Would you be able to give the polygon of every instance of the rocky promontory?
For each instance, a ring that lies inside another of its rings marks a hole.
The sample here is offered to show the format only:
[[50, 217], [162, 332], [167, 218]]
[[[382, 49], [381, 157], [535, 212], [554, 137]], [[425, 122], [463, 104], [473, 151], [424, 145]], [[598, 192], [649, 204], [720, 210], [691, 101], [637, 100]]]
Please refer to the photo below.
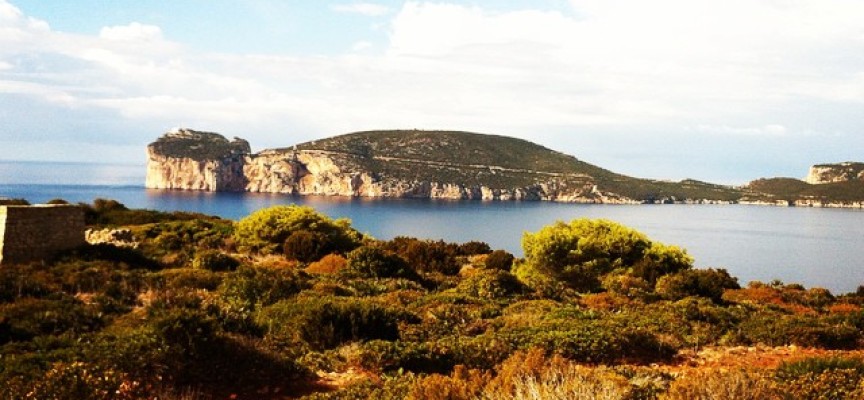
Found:
[[369, 197], [493, 200], [541, 200], [586, 203], [704, 202], [734, 202], [741, 194], [734, 188], [691, 180], [672, 182], [637, 179], [614, 173], [527, 141], [501, 136], [449, 131], [374, 131], [353, 133], [252, 154], [248, 142], [237, 138], [231, 141], [218, 134], [175, 128], [148, 146], [147, 187], [157, 189], [266, 192], [305, 195], [325, 195]]
[[805, 181], [810, 184], [821, 184], [852, 181], [864, 181], [864, 163], [856, 162], [845, 162], [834, 164], [821, 164], [812, 166]]

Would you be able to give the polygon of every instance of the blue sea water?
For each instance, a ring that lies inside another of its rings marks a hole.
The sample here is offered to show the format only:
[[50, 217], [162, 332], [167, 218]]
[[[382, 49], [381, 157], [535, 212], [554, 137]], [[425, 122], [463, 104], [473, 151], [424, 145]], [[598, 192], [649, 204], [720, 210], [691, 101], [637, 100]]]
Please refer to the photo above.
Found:
[[[276, 194], [227, 193], [149, 190], [143, 187], [143, 166], [63, 165], [67, 177], [40, 184], [23, 183], [27, 176], [11, 177], [3, 173], [15, 168], [0, 162], [0, 197], [25, 198], [34, 203], [59, 198], [74, 202], [91, 202], [96, 198], [113, 198], [133, 208], [192, 211], [238, 219], [260, 208], [278, 204], [296, 204], [309, 205], [334, 218], [348, 217], [358, 229], [383, 240], [402, 235], [461, 242], [472, 240], [484, 241], [495, 247], [521, 254], [520, 242], [523, 232], [537, 230], [558, 220], [568, 221], [577, 218], [606, 218], [636, 228], [655, 240], [684, 247], [696, 260], [697, 266], [726, 268], [744, 284], [752, 280], [770, 281], [776, 278], [788, 283], [800, 283], [808, 287], [826, 287], [836, 294], [852, 291], [864, 283], [864, 214], [861, 210], [775, 207], [734, 205], [581, 205], [540, 202], [503, 202], [366, 199], [315, 196], [299, 197]], [[69, 176], [110, 177], [110, 182], [102, 178], [76, 181]], [[75, 182], [74, 185], [53, 183], [58, 181]], [[109, 168], [110, 172], [86, 173]], [[27, 165], [29, 170], [39, 166]]]

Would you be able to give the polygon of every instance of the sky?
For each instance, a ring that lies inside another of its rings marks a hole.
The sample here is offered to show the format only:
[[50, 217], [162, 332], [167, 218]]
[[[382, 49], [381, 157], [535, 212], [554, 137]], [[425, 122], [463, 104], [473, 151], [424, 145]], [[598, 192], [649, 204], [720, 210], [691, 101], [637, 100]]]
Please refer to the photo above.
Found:
[[690, 178], [733, 185], [771, 176], [804, 177], [810, 164], [864, 160], [864, 3], [859, 0], [541, 0], [440, 1], [158, 0], [0, 0], [0, 160], [91, 162], [145, 164], [145, 146], [175, 126], [246, 138], [256, 151], [356, 131], [376, 129], [447, 129], [506, 135], [526, 139], [611, 170], [639, 177], [676, 180]]

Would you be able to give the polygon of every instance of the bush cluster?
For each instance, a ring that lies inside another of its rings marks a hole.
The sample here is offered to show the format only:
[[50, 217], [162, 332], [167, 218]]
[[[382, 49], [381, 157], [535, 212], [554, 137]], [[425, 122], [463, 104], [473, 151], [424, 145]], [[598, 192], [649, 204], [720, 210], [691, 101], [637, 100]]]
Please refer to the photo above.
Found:
[[236, 223], [220, 219], [129, 210], [117, 202], [99, 200], [92, 207], [92, 222], [147, 221], [130, 227], [139, 247], [123, 250], [109, 245], [87, 246], [45, 263], [0, 267], [0, 398], [189, 398], [231, 398], [276, 398], [303, 390], [317, 390], [315, 372], [355, 379], [330, 392], [313, 393], [308, 399], [412, 398], [417, 399], [605, 398], [624, 399], [730, 398], [862, 398], [864, 367], [860, 359], [845, 356], [792, 361], [775, 368], [710, 370], [698, 368], [670, 376], [650, 366], [654, 363], [675, 363], [678, 355], [701, 351], [705, 346], [797, 345], [824, 349], [861, 350], [864, 327], [864, 292], [836, 296], [825, 290], [778, 283], [752, 283], [744, 289], [723, 269], [693, 269], [692, 260], [682, 249], [654, 242], [639, 232], [608, 221], [579, 220], [556, 224], [524, 236], [524, 259], [475, 241], [462, 244], [402, 237], [382, 242], [361, 235], [344, 220], [333, 220], [304, 207], [286, 206], [262, 210]]

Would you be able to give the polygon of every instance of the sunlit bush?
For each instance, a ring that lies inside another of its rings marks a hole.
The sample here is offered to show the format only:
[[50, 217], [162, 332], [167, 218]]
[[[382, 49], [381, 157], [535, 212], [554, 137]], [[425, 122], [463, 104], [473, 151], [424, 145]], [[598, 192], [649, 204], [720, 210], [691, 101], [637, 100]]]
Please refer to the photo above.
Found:
[[516, 275], [530, 284], [540, 276], [545, 276], [564, 283], [577, 290], [585, 292], [595, 291], [600, 288], [600, 276], [615, 270], [630, 271], [637, 276], [650, 281], [663, 274], [689, 268], [693, 260], [678, 248], [654, 244], [642, 233], [610, 221], [579, 219], [568, 224], [561, 222], [543, 228], [535, 233], [524, 233], [522, 244], [525, 255], [525, 262], [516, 266]]
[[350, 221], [346, 219], [333, 220], [309, 207], [293, 205], [287, 206], [276, 206], [256, 211], [238, 222], [233, 235], [240, 250], [272, 254], [277, 253], [285, 244], [287, 239], [295, 232], [305, 231], [323, 236], [319, 239], [324, 240], [323, 246], [335, 252], [347, 252], [359, 245], [362, 235], [350, 226]]

